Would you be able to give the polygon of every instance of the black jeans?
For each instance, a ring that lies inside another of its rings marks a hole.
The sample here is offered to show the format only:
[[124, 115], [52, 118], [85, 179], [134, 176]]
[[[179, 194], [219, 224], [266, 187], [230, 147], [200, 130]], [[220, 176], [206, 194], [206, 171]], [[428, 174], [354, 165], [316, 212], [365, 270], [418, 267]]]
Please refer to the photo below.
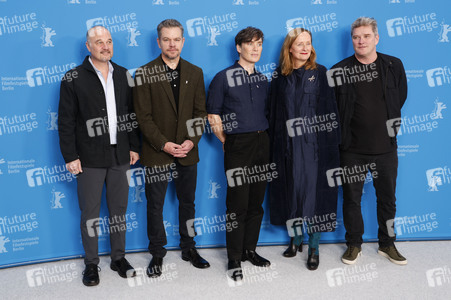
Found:
[[[240, 260], [244, 250], [255, 250], [257, 244], [264, 211], [262, 205], [264, 198], [267, 184], [266, 180], [249, 183], [240, 175], [240, 177], [228, 178], [234, 175], [227, 170], [237, 169], [236, 174], [242, 174], [241, 169], [248, 168], [255, 166], [264, 166], [269, 164], [269, 138], [266, 132], [254, 132], [250, 133], [228, 135], [226, 139], [225, 146], [224, 164], [228, 182], [226, 202], [227, 210], [227, 228], [232, 228], [226, 232], [227, 255], [229, 260]], [[234, 186], [230, 186], [231, 180]]]
[[179, 201], [179, 221], [180, 247], [183, 253], [195, 246], [194, 238], [189, 235], [186, 223], [187, 220], [195, 218], [195, 204], [194, 204], [197, 179], [197, 164], [189, 166], [183, 166], [176, 162], [171, 167], [168, 165], [162, 167], [146, 168], [145, 176], [146, 180], [145, 187], [145, 192], [147, 200], [147, 233], [149, 240], [149, 244], [148, 248], [151, 255], [155, 257], [164, 257], [168, 251], [164, 247], [167, 243], [166, 233], [163, 221], [163, 209], [168, 183], [173, 180], [175, 184], [176, 193]]
[[[373, 172], [377, 172], [377, 176], [373, 176], [373, 185], [375, 189], [377, 200], [377, 209], [378, 231], [379, 246], [383, 247], [392, 246], [396, 238], [389, 236], [387, 228], [387, 221], [395, 218], [396, 208], [396, 200], [395, 196], [398, 161], [397, 151], [396, 150], [389, 153], [377, 155], [367, 155], [345, 152], [340, 152], [341, 167], [351, 169], [355, 166], [361, 166], [373, 164], [374, 168], [366, 168], [352, 175], [365, 176], [368, 171]], [[364, 226], [361, 209], [361, 199], [364, 180], [359, 180], [352, 183], [348, 183], [345, 175], [345, 181], [342, 186], [343, 190], [343, 214], [344, 224], [346, 231], [345, 238], [348, 245], [361, 247], [364, 230]]]

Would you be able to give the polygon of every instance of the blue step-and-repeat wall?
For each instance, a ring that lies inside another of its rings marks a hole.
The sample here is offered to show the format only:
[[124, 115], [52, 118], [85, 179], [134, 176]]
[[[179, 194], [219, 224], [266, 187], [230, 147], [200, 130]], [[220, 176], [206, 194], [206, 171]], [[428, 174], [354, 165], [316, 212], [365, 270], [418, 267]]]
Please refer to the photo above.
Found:
[[[234, 38], [239, 30], [250, 25], [261, 28], [265, 35], [262, 58], [257, 65], [258, 69], [268, 75], [275, 70], [281, 45], [288, 29], [295, 27], [306, 27], [313, 32], [313, 43], [318, 55], [318, 62], [328, 67], [353, 53], [350, 35], [350, 25], [359, 16], [375, 16], [379, 25], [380, 41], [377, 50], [401, 58], [406, 70], [409, 88], [408, 99], [402, 111], [403, 121], [399, 138], [399, 170], [397, 194], [397, 221], [395, 225], [398, 240], [451, 239], [451, 161], [448, 155], [451, 124], [450, 104], [451, 80], [451, 6], [447, 0], [293, 0], [289, 1], [271, 0], [146, 0], [125, 1], [113, 0], [29, 0], [25, 1], [0, 0], [0, 217], [0, 267], [83, 255], [79, 225], [80, 214], [76, 191], [76, 180], [65, 169], [65, 164], [59, 151], [57, 126], [60, 79], [67, 70], [81, 63], [86, 55], [85, 36], [87, 28], [99, 23], [110, 29], [114, 42], [114, 61], [132, 71], [159, 55], [156, 27], [164, 18], [176, 18], [184, 25], [186, 40], [181, 57], [203, 68], [207, 88], [214, 75], [237, 59]], [[225, 229], [224, 223], [226, 186], [221, 145], [212, 133], [206, 133], [200, 143], [200, 160], [196, 198], [196, 211], [198, 235], [196, 240], [199, 247], [225, 246]], [[127, 251], [142, 251], [147, 248], [146, 221], [146, 201], [142, 181], [132, 177], [127, 216]], [[164, 211], [164, 220], [169, 248], [177, 248], [179, 243], [178, 204], [172, 184], [168, 190]], [[377, 237], [376, 200], [372, 183], [370, 178], [364, 187], [362, 207], [365, 224], [364, 240], [373, 242]], [[269, 224], [269, 207], [265, 201], [265, 213], [259, 241], [261, 245], [286, 243], [288, 236], [286, 228]], [[337, 228], [335, 232], [322, 235], [322, 242], [342, 242], [344, 238], [341, 194], [338, 203]], [[100, 252], [109, 252], [108, 228], [101, 228]], [[100, 217], [108, 215], [104, 198]]]

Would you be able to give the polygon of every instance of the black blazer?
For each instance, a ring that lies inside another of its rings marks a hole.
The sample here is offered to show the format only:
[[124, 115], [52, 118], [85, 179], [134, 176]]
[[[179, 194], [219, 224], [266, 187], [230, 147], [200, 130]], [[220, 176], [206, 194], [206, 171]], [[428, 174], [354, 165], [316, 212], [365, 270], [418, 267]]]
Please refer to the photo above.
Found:
[[[66, 163], [79, 159], [83, 167], [108, 167], [113, 164], [110, 153], [110, 137], [108, 131], [108, 122], [106, 100], [102, 84], [98, 77], [87, 56], [82, 64], [67, 72], [61, 82], [59, 107], [58, 112], [58, 126], [61, 152]], [[120, 164], [129, 163], [130, 159], [129, 151], [139, 152], [139, 137], [137, 131], [137, 121], [133, 111], [132, 92], [127, 80], [127, 70], [111, 61], [114, 69], [113, 76], [116, 104], [116, 111], [118, 118], [117, 147], [117, 157]]]

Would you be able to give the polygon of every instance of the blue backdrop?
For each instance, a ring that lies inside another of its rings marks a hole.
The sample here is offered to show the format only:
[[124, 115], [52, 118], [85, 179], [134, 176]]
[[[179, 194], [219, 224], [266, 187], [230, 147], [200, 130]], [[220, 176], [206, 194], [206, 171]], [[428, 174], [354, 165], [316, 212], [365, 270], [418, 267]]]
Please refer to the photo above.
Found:
[[[186, 39], [182, 57], [204, 69], [206, 89], [216, 72], [232, 64], [237, 57], [234, 45], [234, 37], [240, 29], [250, 25], [261, 28], [265, 35], [263, 54], [258, 66], [259, 70], [269, 75], [276, 68], [280, 47], [288, 29], [295, 27], [307, 27], [313, 32], [313, 43], [318, 55], [318, 62], [328, 67], [353, 53], [350, 35], [350, 25], [358, 16], [372, 16], [378, 20], [380, 39], [378, 51], [402, 58], [407, 74], [409, 89], [408, 99], [402, 111], [404, 119], [399, 138], [399, 170], [397, 196], [397, 220], [395, 228], [399, 240], [451, 239], [451, 233], [451, 173], [446, 149], [450, 146], [449, 131], [451, 124], [447, 106], [451, 89], [451, 33], [451, 7], [446, 0], [375, 0], [369, 1], [345, 0], [254, 0], [227, 0], [221, 1], [199, 0], [165, 0], [143, 1], [95, 0], [25, 1], [0, 0], [0, 77], [1, 81], [0, 122], [0, 267], [79, 255], [83, 254], [79, 225], [80, 214], [77, 200], [75, 179], [65, 169], [58, 145], [57, 118], [60, 78], [68, 69], [80, 64], [88, 52], [84, 44], [86, 28], [99, 23], [109, 28], [114, 41], [114, 61], [132, 71], [160, 54], [156, 41], [156, 25], [165, 18], [176, 18], [184, 25]], [[199, 246], [223, 246], [225, 242], [224, 224], [226, 183], [221, 145], [213, 135], [206, 133], [200, 143], [200, 160], [196, 198], [196, 217], [203, 219], [203, 225], [198, 222], [199, 235], [195, 238]], [[128, 211], [127, 250], [146, 250], [148, 242], [146, 232], [146, 201], [143, 187], [135, 177], [130, 188]], [[362, 208], [365, 221], [365, 241], [377, 239], [376, 200], [372, 184], [369, 179], [364, 188]], [[167, 193], [164, 216], [169, 248], [178, 246], [178, 205], [174, 190], [171, 185]], [[285, 243], [288, 239], [286, 228], [272, 226], [269, 222], [269, 211], [265, 202], [266, 211], [259, 241], [261, 245]], [[340, 194], [337, 232], [323, 234], [322, 242], [339, 242], [344, 240]], [[100, 236], [100, 252], [109, 252], [108, 233]], [[101, 216], [108, 214], [103, 201]]]

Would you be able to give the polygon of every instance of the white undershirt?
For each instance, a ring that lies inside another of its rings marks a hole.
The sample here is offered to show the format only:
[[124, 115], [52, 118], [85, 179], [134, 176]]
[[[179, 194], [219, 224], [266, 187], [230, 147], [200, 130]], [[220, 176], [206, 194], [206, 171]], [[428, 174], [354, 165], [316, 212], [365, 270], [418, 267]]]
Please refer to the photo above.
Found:
[[107, 82], [105, 82], [104, 78], [100, 70], [97, 69], [92, 62], [91, 57], [89, 57], [89, 61], [93, 67], [97, 74], [99, 79], [101, 82], [104, 90], [106, 102], [108, 119], [110, 140], [110, 144], [117, 144], [117, 115], [116, 110], [115, 95], [113, 78], [113, 74], [114, 68], [110, 62], [108, 62], [109, 69], [108, 71]]

